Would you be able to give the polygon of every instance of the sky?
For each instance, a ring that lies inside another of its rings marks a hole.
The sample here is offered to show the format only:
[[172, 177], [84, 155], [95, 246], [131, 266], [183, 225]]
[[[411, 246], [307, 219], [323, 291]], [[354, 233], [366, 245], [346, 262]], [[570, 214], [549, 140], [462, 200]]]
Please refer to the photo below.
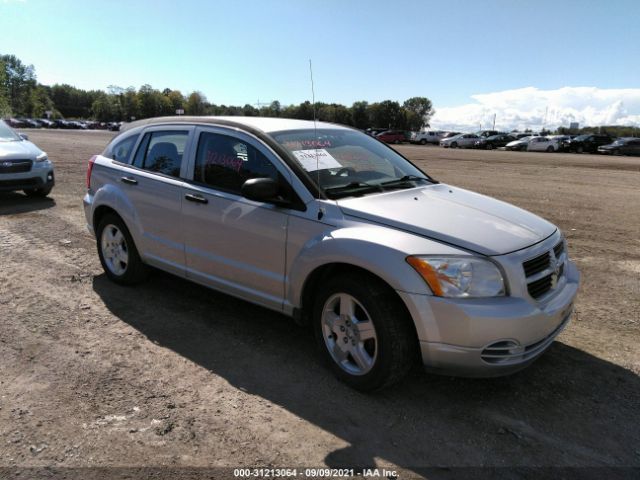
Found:
[[395, 0], [203, 0], [0, 0], [0, 54], [15, 54], [24, 62], [35, 66], [38, 79], [43, 84], [66, 83], [85, 89], [105, 89], [110, 85], [180, 89], [184, 94], [198, 89], [214, 104], [240, 105], [278, 100], [285, 105], [312, 99], [308, 60], [312, 60], [316, 101], [349, 105], [358, 100], [373, 102], [388, 99], [401, 102], [416, 95], [430, 98], [436, 111], [431, 123], [433, 127], [464, 129], [491, 124], [495, 113], [497, 127], [519, 128], [561, 125], [571, 121], [592, 125], [603, 123], [640, 125], [640, 0], [482, 0]]

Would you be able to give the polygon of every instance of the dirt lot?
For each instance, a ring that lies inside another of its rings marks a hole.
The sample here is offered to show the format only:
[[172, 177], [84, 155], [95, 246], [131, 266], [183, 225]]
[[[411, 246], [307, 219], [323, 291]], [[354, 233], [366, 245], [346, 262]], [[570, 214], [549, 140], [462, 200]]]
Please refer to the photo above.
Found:
[[398, 149], [441, 181], [489, 194], [538, 213], [561, 227], [567, 234], [570, 253], [584, 275], [573, 321], [546, 354], [530, 368], [512, 377], [488, 380], [455, 379], [415, 372], [401, 386], [373, 395], [362, 395], [342, 385], [321, 365], [310, 334], [282, 316], [158, 272], [144, 285], [129, 289], [109, 283], [102, 272], [92, 239], [86, 231], [81, 205], [88, 157], [102, 150], [112, 135], [105, 132], [29, 131], [30, 137], [56, 162], [57, 184], [50, 200], [31, 200], [20, 194], [0, 194], [0, 467], [27, 466], [89, 467], [110, 466], [236, 467], [255, 466], [396, 466], [408, 474], [448, 479], [447, 470], [424, 470], [436, 466], [523, 466], [640, 467], [640, 159], [585, 155], [456, 150], [406, 145]]

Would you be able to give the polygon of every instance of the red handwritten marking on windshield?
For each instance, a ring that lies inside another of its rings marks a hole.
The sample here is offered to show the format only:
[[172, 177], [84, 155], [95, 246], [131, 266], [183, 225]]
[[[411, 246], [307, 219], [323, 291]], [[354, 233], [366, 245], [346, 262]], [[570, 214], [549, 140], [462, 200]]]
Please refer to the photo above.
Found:
[[330, 140], [322, 140], [311, 139], [307, 140], [299, 140], [287, 141], [282, 144], [288, 149], [293, 150], [309, 149], [318, 148], [325, 148], [333, 146]]
[[242, 159], [210, 150], [208, 150], [206, 157], [206, 165], [217, 165], [234, 170], [238, 173], [242, 167], [243, 163]]

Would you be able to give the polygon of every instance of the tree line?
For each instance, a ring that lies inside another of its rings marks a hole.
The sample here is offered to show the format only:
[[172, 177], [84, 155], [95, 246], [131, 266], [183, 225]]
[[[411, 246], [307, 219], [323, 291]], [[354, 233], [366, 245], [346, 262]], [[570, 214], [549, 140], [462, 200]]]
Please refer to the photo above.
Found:
[[[49, 111], [51, 118], [82, 119], [92, 119], [103, 122], [116, 121], [126, 121], [175, 114], [179, 109], [188, 115], [234, 115], [280, 117], [310, 120], [314, 118], [314, 106], [309, 100], [296, 105], [283, 106], [278, 100], [266, 105], [255, 105], [233, 106], [209, 102], [204, 94], [198, 91], [185, 94], [178, 90], [167, 88], [160, 90], [146, 84], [137, 89], [133, 87], [124, 88], [112, 85], [105, 90], [83, 90], [67, 84], [43, 85], [38, 83], [33, 65], [26, 65], [14, 55], [0, 55], [0, 118], [12, 116], [22, 116], [34, 118], [44, 118]], [[389, 128], [404, 130], [418, 130], [429, 124], [429, 120], [434, 113], [431, 101], [425, 97], [413, 97], [402, 103], [390, 100], [379, 102], [358, 101], [348, 107], [337, 103], [315, 102], [315, 116], [318, 120], [339, 123], [362, 129], [370, 127]]]

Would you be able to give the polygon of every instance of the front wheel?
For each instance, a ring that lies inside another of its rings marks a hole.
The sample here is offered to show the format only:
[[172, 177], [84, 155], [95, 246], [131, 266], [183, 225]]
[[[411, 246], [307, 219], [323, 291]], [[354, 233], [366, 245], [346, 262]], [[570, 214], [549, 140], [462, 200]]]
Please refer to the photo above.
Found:
[[361, 391], [370, 391], [388, 386], [401, 380], [412, 366], [416, 357], [417, 342], [410, 318], [404, 306], [392, 290], [376, 278], [358, 274], [349, 274], [330, 279], [317, 295], [313, 309], [313, 317], [316, 340], [323, 356], [337, 377], [350, 386]]
[[422, 145], [426, 145], [427, 142], [426, 139], [421, 139], [419, 143]]
[[450, 146], [452, 148], [457, 148], [458, 145], [457, 142], [452, 142]]
[[554, 147], [552, 146], [548, 146], [550, 147], [547, 147], [546, 151], [550, 153], [553, 153], [554, 151]]
[[120, 217], [114, 214], [107, 214], [100, 221], [96, 233], [97, 244], [100, 261], [107, 276], [113, 281], [120, 284], [127, 285], [138, 283], [145, 279], [147, 275], [147, 269], [139, 255], [129, 231]]

